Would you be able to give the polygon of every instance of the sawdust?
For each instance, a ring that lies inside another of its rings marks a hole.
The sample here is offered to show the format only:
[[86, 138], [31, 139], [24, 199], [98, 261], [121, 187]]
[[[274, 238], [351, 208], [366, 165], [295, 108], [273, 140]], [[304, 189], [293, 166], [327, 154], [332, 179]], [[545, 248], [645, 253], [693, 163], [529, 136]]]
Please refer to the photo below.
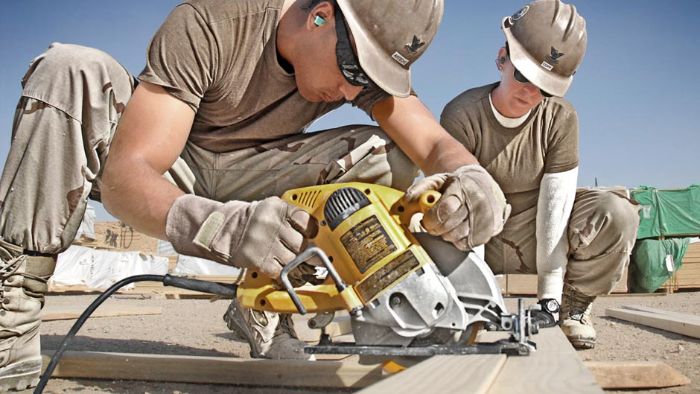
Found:
[[[144, 299], [123, 298], [108, 300], [111, 305], [134, 306], [162, 306], [162, 315], [89, 319], [68, 350], [144, 353], [248, 358], [248, 345], [237, 340], [225, 327], [222, 318], [228, 301]], [[595, 349], [579, 352], [582, 359], [599, 361], [656, 360], [667, 363], [691, 379], [691, 385], [683, 387], [635, 392], [663, 394], [700, 392], [700, 340], [641, 326], [602, 316], [606, 308], [634, 304], [700, 315], [700, 293], [678, 293], [666, 296], [616, 296], [599, 298], [594, 307], [594, 321], [598, 334], [598, 345]], [[200, 385], [173, 383], [52, 379], [44, 392], [59, 393], [77, 392], [92, 393], [221, 393], [226, 392], [251, 393], [338, 393], [342, 391], [276, 388], [268, 387], [229, 387], [217, 385]], [[70, 328], [74, 321], [51, 321], [42, 324], [42, 349], [55, 349], [64, 335]], [[96, 296], [49, 296], [48, 305], [86, 305]]]

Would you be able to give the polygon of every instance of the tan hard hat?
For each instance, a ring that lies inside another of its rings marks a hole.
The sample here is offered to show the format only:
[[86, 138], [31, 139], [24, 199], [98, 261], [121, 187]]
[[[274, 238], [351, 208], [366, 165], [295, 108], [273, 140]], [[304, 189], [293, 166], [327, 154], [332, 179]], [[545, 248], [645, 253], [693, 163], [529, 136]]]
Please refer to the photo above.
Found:
[[564, 96], [571, 84], [574, 75], [583, 60], [587, 44], [586, 22], [573, 5], [563, 3], [559, 0], [536, 0], [512, 15], [503, 19], [502, 27], [508, 43], [512, 63], [527, 79], [544, 91], [555, 96]]
[[410, 67], [425, 51], [434, 38], [442, 18], [444, 7], [443, 0], [337, 0], [354, 38], [360, 66], [381, 89], [394, 96], [405, 97], [411, 93], [411, 80]]

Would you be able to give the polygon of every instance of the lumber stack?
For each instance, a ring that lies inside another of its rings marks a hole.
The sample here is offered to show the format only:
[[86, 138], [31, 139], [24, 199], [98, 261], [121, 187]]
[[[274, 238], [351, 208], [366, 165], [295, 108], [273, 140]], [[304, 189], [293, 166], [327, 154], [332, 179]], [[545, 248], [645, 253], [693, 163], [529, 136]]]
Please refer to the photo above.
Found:
[[688, 248], [682, 260], [682, 264], [681, 268], [674, 272], [667, 282], [661, 287], [668, 292], [673, 292], [682, 289], [700, 289], [700, 242], [696, 242], [688, 244]]

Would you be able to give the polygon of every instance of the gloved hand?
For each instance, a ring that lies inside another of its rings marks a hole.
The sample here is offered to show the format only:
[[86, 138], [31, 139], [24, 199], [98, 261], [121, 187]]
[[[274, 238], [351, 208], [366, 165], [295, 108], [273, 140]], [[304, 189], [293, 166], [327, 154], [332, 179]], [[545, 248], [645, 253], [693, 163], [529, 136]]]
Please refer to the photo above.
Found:
[[184, 195], [176, 199], [168, 214], [166, 221], [166, 236], [179, 253], [205, 258], [236, 267], [255, 269], [277, 280], [283, 267], [306, 248], [308, 238], [313, 238], [318, 230], [316, 220], [306, 212], [289, 204], [277, 197], [271, 197], [255, 202], [230, 201], [223, 203], [192, 195]]
[[477, 164], [463, 166], [451, 173], [442, 173], [431, 175], [416, 182], [407, 190], [405, 198], [411, 201], [419, 198], [422, 193], [431, 190], [440, 191], [442, 195], [435, 205], [423, 216], [422, 224], [429, 234], [440, 236], [445, 240], [451, 242], [460, 250], [469, 250], [477, 246], [484, 244], [495, 235], [501, 232], [504, 224], [510, 214], [510, 207], [507, 203], [504, 195], [497, 183], [484, 168]]

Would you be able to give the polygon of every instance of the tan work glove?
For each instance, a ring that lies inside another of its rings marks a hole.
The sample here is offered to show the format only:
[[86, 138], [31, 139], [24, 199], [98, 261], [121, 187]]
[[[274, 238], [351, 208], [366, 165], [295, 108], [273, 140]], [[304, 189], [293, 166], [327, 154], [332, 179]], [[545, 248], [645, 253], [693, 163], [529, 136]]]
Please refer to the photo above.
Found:
[[280, 271], [283, 267], [306, 248], [308, 238], [314, 237], [318, 230], [316, 220], [306, 212], [289, 204], [277, 197], [270, 197], [261, 201], [253, 202], [231, 201], [223, 203], [192, 195], [184, 195], [176, 199], [167, 216], [166, 223], [166, 236], [179, 253], [205, 258], [236, 267], [255, 269], [275, 279], [279, 278]]
[[501, 232], [505, 222], [510, 214], [511, 207], [507, 203], [503, 193], [497, 183], [484, 168], [477, 164], [463, 166], [451, 173], [438, 173], [422, 179], [413, 184], [406, 193], [405, 198], [411, 201], [419, 198], [422, 193], [431, 190], [440, 191], [442, 195], [435, 205], [425, 214], [421, 223], [429, 234], [440, 236], [445, 240], [452, 243], [459, 249], [465, 251], [486, 243], [495, 235]]

